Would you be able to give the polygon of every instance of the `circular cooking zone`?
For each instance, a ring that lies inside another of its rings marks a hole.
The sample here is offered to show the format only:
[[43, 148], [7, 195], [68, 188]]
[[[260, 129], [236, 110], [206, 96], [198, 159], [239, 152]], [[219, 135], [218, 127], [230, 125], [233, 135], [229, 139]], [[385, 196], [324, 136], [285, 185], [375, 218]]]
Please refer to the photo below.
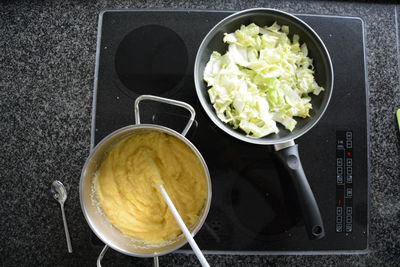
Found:
[[188, 58], [186, 45], [178, 34], [174, 31], [166, 27], [157, 25], [147, 25], [135, 29], [126, 35], [119, 45], [115, 57], [115, 66], [118, 77], [124, 86], [135, 93], [140, 94], [162, 94], [176, 87], [185, 75], [187, 66]]
[[259, 239], [270, 241], [286, 239], [290, 236], [290, 229], [295, 226], [296, 222], [295, 216], [300, 216], [292, 204], [295, 200], [294, 192], [290, 192], [290, 185], [286, 183], [287, 177], [281, 176], [279, 172], [275, 173], [267, 170], [259, 164], [255, 164], [245, 168], [242, 172], [242, 177], [236, 180], [233, 186], [231, 194], [231, 198], [233, 210], [237, 218], [244, 227], [249, 231], [257, 235]]

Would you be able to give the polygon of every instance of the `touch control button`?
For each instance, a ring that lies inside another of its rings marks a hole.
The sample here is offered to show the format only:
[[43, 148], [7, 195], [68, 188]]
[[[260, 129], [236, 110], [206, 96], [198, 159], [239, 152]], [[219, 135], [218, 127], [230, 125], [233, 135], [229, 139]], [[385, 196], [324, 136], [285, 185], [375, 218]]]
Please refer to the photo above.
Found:
[[352, 141], [347, 141], [346, 144], [347, 149], [348, 148], [352, 148]]
[[351, 215], [352, 213], [352, 207], [347, 207], [346, 210], [346, 214]]
[[352, 188], [347, 188], [346, 191], [346, 196], [348, 197], [352, 197]]
[[347, 166], [352, 166], [352, 158], [347, 158], [346, 161]]
[[353, 182], [352, 179], [352, 175], [348, 175], [346, 178], [346, 182], [348, 183], [352, 183]]
[[336, 232], [342, 232], [343, 230], [342, 224], [336, 224]]
[[343, 213], [343, 208], [341, 207], [337, 207], [336, 212], [337, 215], [342, 215]]
[[346, 224], [346, 232], [352, 232], [352, 224]]

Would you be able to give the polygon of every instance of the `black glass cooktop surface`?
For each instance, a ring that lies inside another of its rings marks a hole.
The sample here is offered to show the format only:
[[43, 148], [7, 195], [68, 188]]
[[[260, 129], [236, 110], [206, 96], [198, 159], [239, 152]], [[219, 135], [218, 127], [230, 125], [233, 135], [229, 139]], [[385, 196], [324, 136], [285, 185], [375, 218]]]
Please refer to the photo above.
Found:
[[[193, 68], [197, 50], [203, 38], [216, 23], [231, 13], [220, 11], [125, 10], [107, 10], [101, 13], [99, 20], [92, 133], [92, 147], [114, 130], [134, 123], [133, 102], [140, 94], [151, 94], [187, 102], [196, 109], [196, 120], [187, 137], [199, 150], [208, 165], [212, 182], [212, 203], [206, 222], [195, 238], [200, 248], [209, 253], [256, 254], [347, 253], [366, 253], [368, 241], [368, 184], [369, 180], [367, 98], [363, 23], [359, 18], [309, 15], [297, 15], [315, 29], [327, 46], [333, 61], [335, 81], [332, 99], [326, 112], [318, 124], [310, 131], [297, 140], [304, 169], [320, 209], [326, 232], [324, 239], [310, 241], [307, 236], [296, 196], [287, 173], [273, 156], [269, 146], [255, 145], [234, 139], [217, 128], [206, 115], [196, 95], [193, 78]], [[189, 115], [187, 111], [158, 103], [146, 102], [141, 105], [141, 122], [161, 124], [179, 131], [183, 128]], [[190, 247], [184, 246], [181, 251], [190, 251]]]

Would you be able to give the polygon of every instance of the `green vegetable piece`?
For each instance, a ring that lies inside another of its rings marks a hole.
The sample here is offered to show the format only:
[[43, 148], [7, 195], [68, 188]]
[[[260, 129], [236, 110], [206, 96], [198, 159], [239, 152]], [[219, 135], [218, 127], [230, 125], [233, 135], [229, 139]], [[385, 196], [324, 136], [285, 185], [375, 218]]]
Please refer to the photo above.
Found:
[[396, 113], [397, 121], [399, 129], [399, 133], [400, 131], [400, 109], [398, 109]]
[[250, 137], [259, 138], [279, 131], [276, 123], [279, 123], [292, 132], [297, 123], [294, 117], [309, 118], [309, 111], [312, 107], [311, 102], [311, 95], [317, 95], [325, 89], [318, 85], [314, 78], [314, 69], [312, 63], [312, 59], [308, 57], [308, 49], [305, 43], [300, 44], [300, 37], [294, 33], [293, 40], [288, 37], [289, 27], [285, 25], [281, 26], [275, 22], [270, 26], [260, 27], [253, 23], [246, 26], [242, 25], [239, 29], [231, 33], [225, 33], [223, 41], [228, 44], [228, 51], [222, 55], [214, 51], [211, 55], [204, 71], [203, 79], [207, 82], [209, 96], [218, 117], [222, 121], [231, 125], [235, 129], [240, 128]]

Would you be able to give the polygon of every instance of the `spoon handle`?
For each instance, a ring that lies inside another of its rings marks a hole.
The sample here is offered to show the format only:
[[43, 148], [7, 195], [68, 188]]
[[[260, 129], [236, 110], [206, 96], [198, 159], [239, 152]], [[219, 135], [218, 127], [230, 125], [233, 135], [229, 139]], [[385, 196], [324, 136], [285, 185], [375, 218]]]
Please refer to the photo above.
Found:
[[66, 238], [68, 250], [69, 253], [72, 253], [72, 247], [69, 233], [68, 229], [67, 222], [64, 210], [64, 205], [60, 204], [61, 208], [62, 215], [64, 227]]
[[158, 184], [161, 191], [162, 195], [166, 202], [170, 210], [175, 218], [177, 222], [188, 242], [198, 259], [202, 267], [210, 267], [210, 266], [204, 256], [194, 239], [192, 235], [189, 231], [180, 215], [162, 184]]

